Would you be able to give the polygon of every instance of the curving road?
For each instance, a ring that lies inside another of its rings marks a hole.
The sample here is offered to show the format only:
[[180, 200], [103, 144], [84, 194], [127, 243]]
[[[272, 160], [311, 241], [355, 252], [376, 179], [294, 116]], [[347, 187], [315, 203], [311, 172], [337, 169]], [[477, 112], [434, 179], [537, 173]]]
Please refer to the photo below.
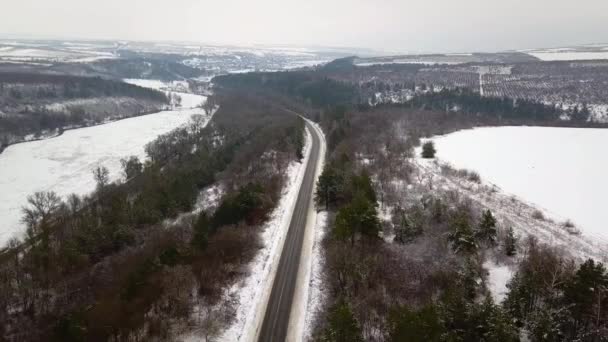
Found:
[[289, 227], [271, 292], [267, 305], [265, 314], [258, 340], [263, 342], [286, 341], [291, 309], [297, 284], [297, 280], [308, 213], [313, 204], [312, 199], [316, 178], [317, 167], [321, 160], [320, 150], [321, 138], [318, 131], [309, 122], [305, 121], [312, 138], [312, 146], [309, 159]]

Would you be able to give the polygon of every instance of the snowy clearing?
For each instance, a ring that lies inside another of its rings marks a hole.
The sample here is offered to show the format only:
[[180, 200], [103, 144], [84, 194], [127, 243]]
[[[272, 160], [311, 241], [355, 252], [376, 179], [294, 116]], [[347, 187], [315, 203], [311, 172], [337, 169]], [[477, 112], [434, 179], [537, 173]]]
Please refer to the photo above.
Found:
[[231, 326], [226, 329], [217, 340], [229, 342], [238, 341], [254, 341], [262, 323], [264, 316], [267, 302], [271, 291], [282, 249], [286, 236], [310, 155], [312, 144], [312, 138], [307, 128], [307, 136], [304, 151], [305, 157], [301, 163], [292, 162], [288, 168], [286, 180], [279, 204], [276, 209], [272, 212], [270, 220], [266, 223], [261, 234], [262, 247], [249, 266], [249, 275], [228, 288], [223, 296], [225, 298], [236, 298], [237, 307], [235, 319]]
[[501, 303], [507, 295], [508, 291], [507, 285], [511, 278], [513, 274], [513, 270], [507, 265], [498, 265], [491, 261], [486, 261], [483, 265], [484, 269], [488, 270], [487, 285], [489, 290], [495, 303]]
[[608, 230], [604, 223], [608, 221], [608, 213], [605, 209], [604, 197], [608, 190], [608, 155], [602, 151], [608, 142], [608, 130], [593, 129], [535, 127], [496, 127], [461, 131], [434, 139], [438, 152], [439, 158], [452, 164], [456, 167], [477, 170], [482, 177], [508, 192], [533, 203], [549, 212], [550, 217], [560, 222], [570, 219], [588, 236], [608, 243]]
[[[121, 159], [133, 155], [141, 159], [145, 158], [144, 146], [157, 137], [187, 123], [194, 114], [206, 114], [201, 108], [185, 108], [130, 118], [97, 126], [70, 130], [60, 136], [44, 140], [22, 143], [10, 146], [0, 155], [0, 219], [0, 245], [4, 245], [11, 237], [20, 235], [23, 230], [21, 219], [21, 207], [26, 204], [27, 196], [37, 191], [54, 191], [63, 196], [75, 193], [82, 195], [90, 192], [96, 187], [92, 175], [92, 169], [100, 165], [109, 168], [111, 180], [120, 179]], [[199, 101], [204, 102], [205, 96], [199, 96]], [[207, 122], [212, 116], [207, 116]]]

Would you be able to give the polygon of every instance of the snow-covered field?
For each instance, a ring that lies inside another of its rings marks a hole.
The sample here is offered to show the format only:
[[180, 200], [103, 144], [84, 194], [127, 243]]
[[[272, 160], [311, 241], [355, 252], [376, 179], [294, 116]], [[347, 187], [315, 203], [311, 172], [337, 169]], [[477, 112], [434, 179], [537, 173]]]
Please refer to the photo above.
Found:
[[456, 167], [478, 171], [483, 179], [496, 185], [506, 192], [513, 194], [546, 210], [549, 217], [559, 222], [571, 219], [584, 235], [597, 241], [608, 242], [608, 210], [606, 210], [604, 197], [608, 190], [608, 154], [603, 150], [608, 143], [608, 130], [592, 129], [534, 127], [495, 127], [461, 131], [434, 139], [440, 160], [449, 162]]
[[558, 61], [581, 60], [593, 60], [608, 59], [608, 51], [589, 52], [585, 51], [579, 51], [561, 50], [557, 51], [543, 51], [527, 52], [528, 54], [538, 58], [543, 61]]
[[18, 144], [9, 146], [0, 156], [0, 246], [5, 244], [10, 237], [22, 234], [23, 227], [20, 222], [22, 206], [26, 204], [26, 197], [36, 191], [55, 191], [63, 197], [72, 193], [85, 194], [93, 190], [95, 185], [92, 175], [92, 169], [99, 165], [107, 167], [113, 180], [120, 178], [120, 159], [133, 155], [144, 159], [145, 155], [144, 148], [147, 143], [155, 139], [158, 135], [166, 133], [188, 122], [193, 114], [205, 114], [203, 109], [186, 107], [205, 102], [205, 96], [188, 94], [188, 100], [184, 102], [184, 108], [131, 118], [97, 126], [66, 131], [63, 135], [49, 139]]

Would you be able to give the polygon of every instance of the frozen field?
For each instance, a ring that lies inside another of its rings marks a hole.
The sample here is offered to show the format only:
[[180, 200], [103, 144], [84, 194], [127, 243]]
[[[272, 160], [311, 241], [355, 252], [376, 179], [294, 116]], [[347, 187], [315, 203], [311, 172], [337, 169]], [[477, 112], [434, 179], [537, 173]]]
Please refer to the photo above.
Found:
[[532, 127], [498, 127], [467, 130], [434, 138], [440, 160], [446, 161], [458, 168], [465, 168], [478, 171], [483, 179], [493, 183], [506, 192], [513, 194], [546, 210], [550, 217], [558, 221], [572, 220], [582, 231], [584, 235], [608, 241], [608, 214], [605, 197], [608, 192], [608, 155], [604, 150], [608, 143], [608, 130], [594, 129]]
[[[59, 137], [9, 146], [0, 156], [0, 246], [4, 245], [10, 237], [21, 234], [23, 228], [20, 222], [21, 208], [26, 202], [27, 196], [37, 191], [54, 191], [63, 196], [73, 193], [86, 194], [95, 188], [91, 170], [99, 164], [109, 168], [112, 179], [120, 178], [120, 159], [133, 155], [145, 158], [144, 146], [158, 136], [188, 122], [192, 114], [205, 114], [201, 108], [184, 108], [122, 120], [97, 126], [67, 131]], [[194, 97], [198, 97], [196, 102], [201, 103], [206, 99], [202, 96], [190, 95], [188, 103], [194, 102]]]
[[608, 51], [598, 51], [594, 52], [580, 51], [575, 51], [563, 50], [561, 51], [550, 51], [528, 52], [528, 54], [538, 58], [543, 61], [558, 61], [581, 60], [599, 60], [608, 59]]

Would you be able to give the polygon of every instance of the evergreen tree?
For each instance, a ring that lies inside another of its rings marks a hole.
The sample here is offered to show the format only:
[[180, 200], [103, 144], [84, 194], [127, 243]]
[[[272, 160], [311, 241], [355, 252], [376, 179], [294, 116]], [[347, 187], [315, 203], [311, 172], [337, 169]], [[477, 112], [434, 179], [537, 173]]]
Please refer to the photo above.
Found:
[[507, 234], [505, 238], [504, 245], [504, 250], [506, 255], [511, 257], [516, 255], [517, 249], [517, 239], [515, 236], [514, 231], [512, 227], [511, 227], [507, 230]]
[[345, 240], [350, 239], [352, 244], [354, 244], [355, 233], [351, 223], [352, 219], [351, 209], [350, 206], [343, 206], [338, 212], [335, 219], [333, 232], [336, 238], [340, 240]]
[[359, 192], [363, 194], [366, 199], [375, 204], [377, 200], [376, 194], [369, 174], [365, 169], [358, 175], [353, 175], [352, 180], [352, 188], [355, 192]]
[[350, 205], [351, 217], [351, 224], [358, 233], [370, 237], [377, 237], [380, 229], [380, 224], [376, 207], [376, 203], [369, 200], [365, 194], [358, 192], [353, 199]]
[[434, 144], [432, 141], [427, 141], [429, 142], [424, 143], [422, 149], [422, 157], [427, 159], [431, 159], [435, 157], [436, 151]]
[[413, 222], [408, 217], [404, 209], [400, 208], [397, 208], [393, 217], [395, 234], [394, 241], [403, 244], [411, 242], [417, 237], [422, 234], [422, 228], [418, 225]]
[[323, 336], [322, 341], [327, 342], [362, 342], [363, 340], [362, 333], [358, 323], [355, 318], [348, 304], [343, 301], [336, 304], [329, 314], [328, 325]]
[[466, 217], [462, 215], [457, 215], [457, 217], [453, 219], [451, 226], [452, 231], [448, 235], [448, 240], [451, 244], [452, 248], [455, 253], [464, 254], [468, 254], [475, 253], [478, 247], [475, 238], [474, 233]]
[[342, 190], [342, 185], [343, 181], [342, 178], [334, 166], [328, 165], [323, 171], [319, 178], [315, 195], [315, 198], [317, 205], [324, 205], [326, 210], [328, 210], [330, 205], [336, 204], [339, 195]]
[[566, 301], [570, 304], [570, 311], [573, 318], [579, 326], [586, 327], [597, 322], [601, 321], [602, 315], [606, 316], [602, 311], [604, 305], [608, 304], [606, 300], [608, 287], [608, 276], [605, 268], [602, 263], [597, 263], [592, 259], [588, 259], [580, 267], [570, 282], [566, 284], [564, 293]]
[[492, 246], [496, 244], [497, 229], [496, 228], [496, 220], [490, 210], [486, 210], [483, 214], [481, 221], [477, 230], [475, 233], [476, 239], [480, 242]]
[[478, 305], [478, 308], [476, 314], [476, 320], [478, 320], [477, 328], [480, 336], [480, 341], [493, 342], [500, 342], [519, 341], [518, 331], [509, 318], [502, 309], [494, 304], [491, 297], [487, 297], [483, 303]]
[[442, 324], [438, 311], [434, 305], [428, 305], [417, 311], [413, 311], [406, 307], [397, 308], [392, 310], [389, 316], [388, 323], [388, 341], [394, 342], [421, 341], [429, 342], [440, 341], [442, 336], [445, 332], [445, 328]]
[[350, 203], [342, 207], [337, 213], [334, 225], [334, 233], [336, 237], [341, 240], [350, 239], [352, 245], [355, 241], [355, 234], [359, 233], [364, 236], [371, 237], [377, 237], [380, 229], [380, 224], [377, 213], [376, 206], [367, 199], [363, 193], [358, 192]]
[[210, 222], [205, 212], [203, 210], [199, 215], [194, 225], [193, 230], [194, 230], [192, 240], [192, 245], [196, 248], [202, 251], [206, 249], [208, 244], [208, 239]]

